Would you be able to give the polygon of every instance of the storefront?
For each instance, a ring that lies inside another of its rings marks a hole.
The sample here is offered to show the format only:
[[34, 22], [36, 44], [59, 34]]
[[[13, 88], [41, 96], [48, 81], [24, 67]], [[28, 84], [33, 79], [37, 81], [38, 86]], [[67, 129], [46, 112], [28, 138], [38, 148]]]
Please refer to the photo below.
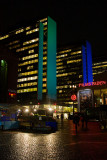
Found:
[[77, 95], [78, 105], [78, 111], [84, 110], [85, 108], [96, 107], [100, 107], [100, 105], [107, 105], [107, 81], [98, 81], [94, 82], [87, 83], [83, 84], [85, 83], [80, 83], [78, 89]]

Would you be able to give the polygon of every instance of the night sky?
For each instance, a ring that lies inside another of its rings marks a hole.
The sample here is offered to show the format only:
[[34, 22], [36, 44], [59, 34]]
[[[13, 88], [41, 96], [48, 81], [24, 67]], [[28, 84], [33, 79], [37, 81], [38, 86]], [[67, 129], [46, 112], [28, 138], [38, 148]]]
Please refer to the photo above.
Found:
[[66, 0], [60, 1], [56, 0], [52, 1], [52, 0], [48, 1], [38, 0], [6, 0], [2, 1], [2, 0], [0, 2], [0, 35], [7, 33], [11, 31], [20, 27], [27, 26], [31, 23], [35, 22], [41, 18], [46, 18], [44, 17], [49, 16], [53, 18], [57, 23], [58, 31], [57, 30], [58, 41], [58, 46], [75, 43], [79, 41], [85, 40], [89, 40], [92, 46], [92, 51], [93, 57], [96, 57], [97, 55], [101, 56], [103, 55], [107, 57], [106, 49], [107, 39], [107, 9], [106, 0], [105, 1], [103, 0], [99, 2], [95, 0]]

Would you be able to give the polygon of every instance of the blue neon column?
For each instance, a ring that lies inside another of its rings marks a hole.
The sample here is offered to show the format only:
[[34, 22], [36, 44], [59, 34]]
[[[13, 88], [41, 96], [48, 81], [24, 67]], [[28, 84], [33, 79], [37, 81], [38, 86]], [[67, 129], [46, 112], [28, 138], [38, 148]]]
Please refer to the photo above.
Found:
[[93, 78], [92, 69], [92, 59], [91, 46], [89, 42], [87, 41], [86, 41], [87, 55], [87, 70], [88, 74], [87, 72], [88, 80], [88, 82], [93, 82]]
[[87, 67], [86, 54], [85, 46], [83, 44], [82, 47], [82, 55], [83, 69], [83, 83], [87, 83]]
[[42, 94], [43, 80], [42, 82], [43, 76], [43, 31], [44, 27], [42, 23], [40, 21], [39, 32], [39, 50], [38, 65], [38, 100], [42, 100]]
[[56, 89], [56, 82], [57, 84], [56, 75], [56, 31], [57, 33], [56, 28], [56, 22], [49, 17], [48, 18], [48, 25], [47, 40], [47, 94], [49, 99], [57, 100], [56, 99], [57, 94]]

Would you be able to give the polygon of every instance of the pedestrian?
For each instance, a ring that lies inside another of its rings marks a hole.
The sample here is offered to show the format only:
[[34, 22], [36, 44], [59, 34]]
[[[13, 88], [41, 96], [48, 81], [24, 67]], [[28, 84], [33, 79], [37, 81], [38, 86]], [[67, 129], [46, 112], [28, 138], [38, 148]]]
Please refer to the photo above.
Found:
[[79, 118], [78, 114], [75, 114], [73, 118], [73, 122], [75, 125], [76, 133], [77, 135], [77, 127], [79, 123], [80, 117]]

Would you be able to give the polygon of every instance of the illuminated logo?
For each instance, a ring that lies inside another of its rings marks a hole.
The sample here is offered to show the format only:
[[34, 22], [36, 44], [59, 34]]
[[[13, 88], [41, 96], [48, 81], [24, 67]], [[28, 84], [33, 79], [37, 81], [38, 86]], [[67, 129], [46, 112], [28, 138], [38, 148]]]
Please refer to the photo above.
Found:
[[75, 94], [73, 95], [71, 95], [71, 100], [75, 101], [77, 98]]
[[106, 85], [106, 81], [96, 81], [98, 82], [94, 82], [84, 83], [79, 83], [79, 87], [94, 86], [99, 86]]

